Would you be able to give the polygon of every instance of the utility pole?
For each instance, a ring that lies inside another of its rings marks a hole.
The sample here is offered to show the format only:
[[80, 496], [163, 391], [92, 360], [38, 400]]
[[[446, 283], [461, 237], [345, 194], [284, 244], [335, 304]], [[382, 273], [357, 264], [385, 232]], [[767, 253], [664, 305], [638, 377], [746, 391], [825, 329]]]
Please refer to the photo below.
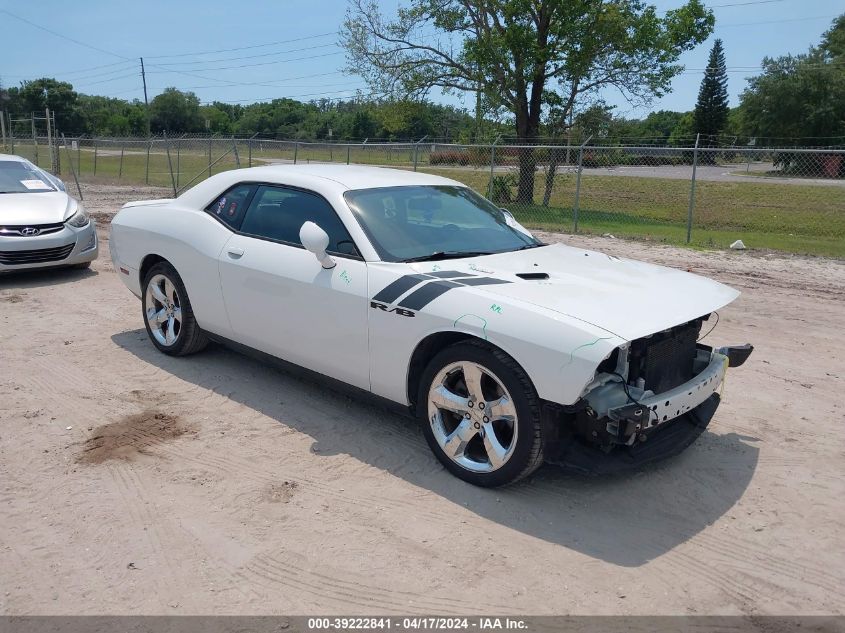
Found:
[[31, 121], [31, 130], [33, 142], [34, 150], [35, 164], [38, 165], [38, 148], [36, 127], [35, 120], [35, 113], [31, 111], [30, 123]]
[[150, 135], [150, 118], [149, 107], [145, 74], [144, 62], [143, 57], [140, 57], [141, 69], [145, 103], [146, 115], [146, 119], [147, 137], [151, 136]]
[[2, 142], [4, 153], [6, 146], [6, 130], [5, 119], [6, 115], [5, 111], [0, 111], [0, 131], [2, 134]]
[[55, 111], [53, 110], [50, 114], [52, 118], [52, 123], [53, 141], [55, 145], [55, 171], [56, 175], [61, 175], [61, 166], [60, 151], [59, 138], [56, 126]]
[[47, 128], [47, 143], [49, 148], [50, 164], [50, 170], [53, 174], [57, 174], [56, 173], [54, 154], [54, 149], [52, 140], [50, 111], [49, 108], [45, 108], [45, 116]]

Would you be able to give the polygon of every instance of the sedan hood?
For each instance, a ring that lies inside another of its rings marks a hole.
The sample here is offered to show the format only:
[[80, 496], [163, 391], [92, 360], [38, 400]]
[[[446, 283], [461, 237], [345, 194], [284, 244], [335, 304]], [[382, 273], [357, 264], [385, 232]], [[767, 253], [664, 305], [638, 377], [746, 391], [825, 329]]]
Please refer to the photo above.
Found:
[[474, 290], [539, 306], [589, 323], [627, 340], [633, 340], [681, 324], [719, 309], [740, 296], [737, 290], [706, 278], [679, 270], [616, 257], [597, 252], [556, 244], [538, 248], [475, 258], [428, 263], [413, 267], [420, 272], [453, 270], [505, 280], [512, 283], [476, 286]]
[[58, 191], [57, 192], [21, 193], [0, 194], [0, 226], [12, 226], [46, 224], [62, 222], [72, 215], [78, 203], [64, 192]]

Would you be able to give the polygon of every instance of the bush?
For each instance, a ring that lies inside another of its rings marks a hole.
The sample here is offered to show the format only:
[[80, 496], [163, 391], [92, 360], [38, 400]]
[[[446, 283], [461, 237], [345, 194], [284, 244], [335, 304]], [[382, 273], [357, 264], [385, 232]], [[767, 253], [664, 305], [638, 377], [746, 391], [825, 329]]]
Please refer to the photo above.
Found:
[[507, 174], [503, 175], [497, 175], [493, 177], [491, 190], [492, 188], [491, 196], [492, 202], [499, 205], [509, 203], [513, 201], [512, 190], [518, 183], [517, 177], [513, 174]]
[[620, 164], [621, 158], [616, 151], [597, 151], [589, 150], [584, 152], [582, 160], [582, 166], [588, 168], [611, 167]]
[[447, 150], [449, 151], [441, 151], [431, 152], [429, 156], [429, 165], [453, 165], [464, 166], [468, 165], [470, 161], [470, 157], [467, 152], [461, 151]]

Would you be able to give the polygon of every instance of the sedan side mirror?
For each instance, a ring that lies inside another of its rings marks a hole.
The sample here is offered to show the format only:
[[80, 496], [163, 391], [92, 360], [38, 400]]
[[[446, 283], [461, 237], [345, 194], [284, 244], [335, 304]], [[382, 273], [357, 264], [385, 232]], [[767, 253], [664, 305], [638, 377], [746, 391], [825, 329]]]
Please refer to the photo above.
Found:
[[336, 263], [326, 252], [330, 242], [330, 238], [326, 232], [314, 222], [308, 221], [302, 225], [299, 235], [302, 245], [309, 251], [313, 253], [324, 269], [330, 269], [336, 266]]

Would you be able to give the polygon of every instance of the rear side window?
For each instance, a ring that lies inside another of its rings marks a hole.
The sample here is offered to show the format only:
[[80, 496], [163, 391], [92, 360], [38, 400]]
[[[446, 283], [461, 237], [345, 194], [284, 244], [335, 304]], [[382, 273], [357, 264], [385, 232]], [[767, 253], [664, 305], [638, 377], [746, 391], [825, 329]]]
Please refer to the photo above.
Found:
[[281, 187], [267, 186], [259, 186], [253, 198], [241, 227], [242, 233], [301, 246], [299, 234], [302, 225], [308, 221], [314, 222], [328, 234], [330, 239], [328, 251], [338, 254], [359, 255], [348, 232], [335, 211], [327, 201], [318, 195], [303, 191]]
[[207, 212], [226, 224], [232, 229], [237, 230], [245, 213], [250, 200], [255, 191], [257, 186], [253, 184], [240, 184], [228, 190], [206, 208]]

